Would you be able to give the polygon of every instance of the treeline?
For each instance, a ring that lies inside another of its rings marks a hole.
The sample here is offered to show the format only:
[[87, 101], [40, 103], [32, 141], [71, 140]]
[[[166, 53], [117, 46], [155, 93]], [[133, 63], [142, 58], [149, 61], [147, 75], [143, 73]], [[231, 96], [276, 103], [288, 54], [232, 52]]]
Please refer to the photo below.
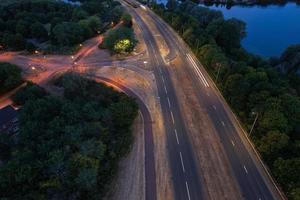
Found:
[[24, 200], [35, 199], [89, 199], [94, 200], [103, 199], [108, 189], [116, 171], [118, 161], [129, 149], [132, 141], [131, 126], [137, 114], [138, 107], [133, 99], [104, 85], [82, 77], [77, 74], [65, 74], [55, 82], [56, 86], [62, 88], [64, 92], [63, 97], [53, 96], [37, 85], [30, 83], [13, 97], [15, 103], [23, 105], [19, 114], [19, 132], [16, 138], [10, 138], [5, 133], [0, 133], [0, 157], [1, 161], [0, 168], [0, 189], [1, 199], [20, 199]]
[[54, 51], [59, 49], [64, 50], [69, 50], [84, 40], [104, 31], [112, 22], [117, 23], [122, 15], [123, 9], [118, 2], [111, 0], [81, 0], [79, 5], [67, 3], [62, 1], [44, 0], [21, 0], [19, 1], [12, 1], [12, 3], [0, 4], [0, 43], [3, 49], [18, 50], [24, 50], [33, 51], [37, 48], [44, 49], [50, 51]]
[[[208, 9], [188, 1], [179, 4], [175, 1], [171, 0], [165, 5], [153, 5], [153, 9], [178, 32], [191, 48], [215, 81], [226, 99], [240, 119], [247, 130], [249, 131], [256, 117], [258, 117], [257, 123], [252, 132], [251, 137], [266, 163], [267, 163], [273, 175], [280, 184], [289, 198], [295, 200], [300, 198], [300, 106], [299, 89], [300, 77], [294, 74], [284, 74], [277, 70], [272, 63], [261, 58], [247, 53], [241, 46], [241, 40], [245, 35], [245, 23], [236, 19], [231, 19], [225, 20], [221, 12]], [[289, 56], [282, 56], [288, 60]]]
[[1, 63], [0, 61], [0, 95], [3, 93], [15, 88], [20, 85], [23, 81], [21, 72], [23, 71], [18, 67], [18, 66], [7, 63]]

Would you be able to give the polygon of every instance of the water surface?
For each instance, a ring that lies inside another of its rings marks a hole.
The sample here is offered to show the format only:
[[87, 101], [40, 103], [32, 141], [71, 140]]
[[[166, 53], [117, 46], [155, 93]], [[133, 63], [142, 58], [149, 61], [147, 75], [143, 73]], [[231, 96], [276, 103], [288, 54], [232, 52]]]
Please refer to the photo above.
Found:
[[223, 5], [215, 6], [209, 6], [209, 8], [218, 10], [222, 11], [226, 19], [234, 17], [243, 20], [247, 25], [247, 34], [246, 38], [242, 41], [242, 45], [250, 52], [266, 57], [275, 56], [279, 56], [283, 51], [287, 47], [292, 44], [300, 44], [300, 6], [295, 3], [290, 2], [285, 5], [270, 5], [265, 7], [259, 6], [253, 6], [249, 7], [241, 6], [234, 6], [228, 9]]

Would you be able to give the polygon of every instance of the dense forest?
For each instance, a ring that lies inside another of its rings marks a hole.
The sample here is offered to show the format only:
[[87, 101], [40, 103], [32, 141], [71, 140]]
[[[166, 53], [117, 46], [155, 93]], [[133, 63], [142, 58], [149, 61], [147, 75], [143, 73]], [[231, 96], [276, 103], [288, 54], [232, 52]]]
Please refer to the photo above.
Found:
[[[279, 58], [268, 61], [256, 56], [250, 54], [241, 47], [241, 40], [245, 35], [245, 30], [246, 24], [240, 20], [232, 19], [225, 20], [221, 12], [198, 6], [194, 3], [187, 1], [179, 4], [175, 1], [171, 0], [165, 6], [154, 4], [153, 9], [179, 33], [192, 49], [215, 81], [226, 99], [243, 124], [245, 128], [249, 131], [256, 117], [258, 118], [257, 122], [250, 136], [265, 161], [269, 167], [273, 175], [290, 199], [296, 200], [300, 199], [300, 93], [299, 87], [300, 77], [295, 72], [295, 66], [299, 65], [295, 56], [299, 55], [299, 47], [295, 46], [290, 48]], [[286, 66], [284, 72], [280, 66]]]
[[0, 61], [0, 95], [3, 93], [15, 88], [16, 87], [20, 85], [23, 81], [21, 73], [22, 71], [18, 66], [7, 63], [1, 63]]
[[110, 27], [111, 22], [118, 23], [124, 11], [118, 2], [111, 0], [79, 0], [80, 4], [76, 4], [66, 3], [62, 1], [50, 0], [18, 0], [20, 1], [0, 2], [0, 48], [12, 50], [24, 50], [33, 51], [37, 49], [41, 49], [47, 52], [51, 52], [55, 51], [61, 53], [67, 53], [74, 49], [81, 42], [97, 34], [101, 33]]
[[119, 159], [129, 150], [132, 141], [131, 126], [137, 114], [138, 107], [133, 99], [104, 85], [82, 77], [78, 74], [68, 73], [57, 79], [54, 84], [63, 90], [63, 96], [54, 96], [35, 84], [29, 83], [13, 97], [15, 103], [23, 105], [19, 114], [19, 132], [16, 138], [12, 138], [2, 132], [0, 136], [0, 189], [1, 199], [20, 199], [24, 200], [39, 199], [67, 199], [72, 200], [79, 199], [84, 200], [88, 199], [93, 200], [103, 199], [115, 173]]

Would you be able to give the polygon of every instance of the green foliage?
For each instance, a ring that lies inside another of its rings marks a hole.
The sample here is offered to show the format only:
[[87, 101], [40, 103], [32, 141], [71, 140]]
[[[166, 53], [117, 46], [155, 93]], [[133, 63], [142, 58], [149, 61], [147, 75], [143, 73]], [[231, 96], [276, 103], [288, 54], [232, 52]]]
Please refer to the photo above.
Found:
[[128, 53], [132, 52], [137, 42], [134, 33], [132, 29], [127, 27], [122, 26], [117, 28], [112, 29], [106, 33], [103, 43], [102, 42], [101, 47], [109, 49], [113, 54], [118, 53]]
[[48, 95], [48, 93], [41, 87], [31, 82], [28, 82], [26, 86], [17, 91], [12, 97], [14, 103], [18, 105], [24, 105], [27, 101], [36, 100], [40, 98], [42, 98]]
[[0, 93], [2, 93], [12, 89], [18, 86], [23, 82], [21, 74], [21, 70], [18, 66], [7, 63], [0, 63]]
[[[106, 30], [108, 24], [112, 21], [118, 22], [123, 12], [119, 4], [109, 0], [81, 0], [81, 5], [79, 6], [66, 3], [62, 1], [44, 0], [22, 0], [18, 1], [11, 1], [11, 3], [6, 3], [0, 4], [0, 41], [6, 49], [17, 50], [24, 50], [25, 48], [30, 51], [32, 48], [28, 48], [27, 39], [35, 39], [36, 43], [35, 44], [44, 50], [52, 49], [49, 52], [67, 49], [72, 47], [86, 39]], [[48, 41], [49, 46], [45, 45], [41, 45], [43, 41]], [[115, 10], [119, 12], [111, 12]]]
[[130, 146], [132, 137], [130, 128], [137, 113], [138, 106], [133, 99], [106, 86], [84, 78], [76, 74], [65, 74], [56, 81], [56, 85], [64, 89], [64, 97], [57, 97], [46, 95], [44, 90], [30, 83], [17, 94], [22, 97], [21, 101], [25, 103], [20, 113], [20, 131], [18, 137], [18, 143], [13, 146], [7, 138], [0, 137], [0, 149], [6, 149], [0, 155], [3, 162], [0, 166], [0, 185], [1, 197], [8, 199], [82, 199], [103, 199], [114, 174], [119, 158], [127, 152]]
[[73, 22], [63, 22], [61, 23], [56, 25], [53, 29], [53, 39], [56, 43], [57, 44], [63, 46], [72, 46], [83, 41], [84, 37], [83, 38], [84, 32], [84, 31], [82, 27], [78, 24]]

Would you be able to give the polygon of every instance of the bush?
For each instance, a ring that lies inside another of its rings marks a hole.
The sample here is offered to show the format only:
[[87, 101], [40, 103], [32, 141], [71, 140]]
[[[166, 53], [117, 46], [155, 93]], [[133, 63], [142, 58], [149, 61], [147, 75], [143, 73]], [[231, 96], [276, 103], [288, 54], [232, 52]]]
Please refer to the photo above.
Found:
[[109, 49], [112, 54], [121, 53], [128, 53], [132, 52], [137, 42], [133, 30], [127, 27], [124, 27], [122, 26], [111, 30], [107, 33], [106, 34], [103, 42], [101, 45], [101, 47]]
[[13, 102], [18, 105], [23, 105], [28, 101], [32, 100], [36, 100], [40, 98], [42, 98], [48, 95], [48, 93], [41, 87], [31, 82], [28, 82], [26, 86], [22, 88], [15, 93], [12, 98]]
[[18, 86], [23, 82], [21, 74], [21, 70], [18, 66], [7, 63], [0, 63], [0, 92], [2, 93], [12, 89]]

